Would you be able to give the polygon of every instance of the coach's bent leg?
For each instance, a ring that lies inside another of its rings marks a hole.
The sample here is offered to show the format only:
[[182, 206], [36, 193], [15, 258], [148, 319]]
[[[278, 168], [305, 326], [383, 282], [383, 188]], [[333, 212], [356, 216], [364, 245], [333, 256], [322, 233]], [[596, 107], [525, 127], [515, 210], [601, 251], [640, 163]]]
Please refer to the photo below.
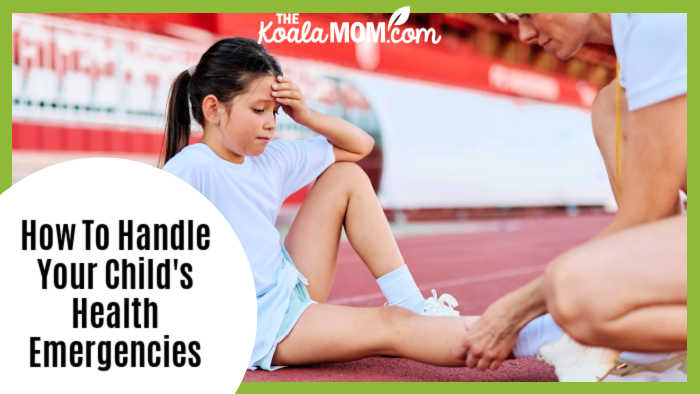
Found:
[[557, 323], [573, 338], [587, 345], [609, 347], [622, 350], [655, 351], [672, 351], [685, 349], [687, 337], [686, 291], [687, 287], [686, 264], [686, 216], [677, 216], [619, 232], [610, 236], [592, 241], [568, 252], [554, 260], [546, 270], [544, 285], [548, 309]]

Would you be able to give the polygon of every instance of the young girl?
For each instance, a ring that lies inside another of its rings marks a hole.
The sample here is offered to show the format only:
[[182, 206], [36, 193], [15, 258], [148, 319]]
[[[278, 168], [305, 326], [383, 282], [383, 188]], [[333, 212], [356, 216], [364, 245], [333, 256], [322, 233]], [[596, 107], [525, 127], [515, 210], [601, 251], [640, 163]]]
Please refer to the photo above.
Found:
[[[181, 73], [174, 82], [169, 103], [164, 169], [187, 181], [213, 202], [234, 228], [249, 259], [254, 276], [258, 305], [257, 335], [250, 368], [271, 369], [275, 366], [355, 359], [371, 355], [398, 355], [443, 365], [464, 365], [451, 351], [465, 336], [465, 320], [451, 307], [433, 298], [429, 303], [423, 298], [403, 260], [368, 178], [354, 162], [369, 154], [375, 141], [368, 134], [346, 121], [309, 109], [296, 85], [283, 77], [278, 62], [253, 40], [242, 38], [220, 40], [206, 51], [195, 68]], [[372, 308], [357, 308], [326, 304], [333, 280], [341, 231], [344, 226], [349, 241], [373, 274], [391, 306]], [[316, 179], [281, 246], [274, 224], [284, 198]], [[293, 120], [324, 136], [294, 142], [272, 140], [280, 106]], [[202, 142], [186, 147], [190, 134], [190, 107], [192, 115], [204, 130]], [[418, 313], [444, 314], [450, 317], [426, 317]]]
[[[242, 38], [220, 40], [206, 51], [195, 68], [182, 72], [173, 83], [169, 105], [164, 169], [187, 181], [209, 199], [224, 215], [239, 237], [250, 262], [254, 277], [258, 304], [257, 336], [249, 368], [271, 370], [279, 366], [351, 360], [373, 355], [395, 355], [440, 365], [464, 366], [466, 325], [475, 318], [458, 316], [449, 297], [424, 299], [405, 264], [367, 176], [354, 162], [366, 156], [373, 147], [373, 139], [363, 131], [346, 121], [317, 112], [306, 106], [303, 96], [294, 83], [283, 77], [278, 62], [253, 40]], [[346, 232], [348, 240], [374, 276], [390, 306], [361, 308], [326, 304], [333, 280], [342, 227]], [[284, 198], [316, 179], [295, 219], [282, 246], [274, 223]], [[516, 343], [520, 355], [536, 355], [541, 344], [558, 339], [562, 332], [546, 320], [535, 320]], [[317, 132], [321, 137], [297, 141], [272, 141], [279, 106], [295, 121]], [[204, 131], [201, 143], [187, 146], [190, 134], [190, 111]]]

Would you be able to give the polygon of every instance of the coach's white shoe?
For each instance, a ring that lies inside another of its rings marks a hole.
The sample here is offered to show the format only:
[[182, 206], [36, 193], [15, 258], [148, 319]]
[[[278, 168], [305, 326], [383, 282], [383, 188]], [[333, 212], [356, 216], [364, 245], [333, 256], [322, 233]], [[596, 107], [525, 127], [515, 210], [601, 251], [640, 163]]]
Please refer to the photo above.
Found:
[[686, 362], [687, 352], [680, 352], [678, 353], [669, 353], [665, 359], [650, 363], [642, 363], [625, 360], [621, 357], [617, 360], [615, 366], [611, 371], [602, 381], [607, 382], [618, 382], [622, 381], [641, 382], [687, 382], [687, 377]]
[[561, 382], [595, 382], [607, 376], [614, 368], [619, 352], [606, 348], [585, 346], [577, 342], [564, 333], [560, 338], [555, 341], [541, 346], [538, 352], [538, 358], [546, 362], [554, 367], [557, 376]]
[[444, 293], [438, 298], [436, 290], [431, 289], [432, 296], [426, 299], [421, 314], [427, 316], [459, 316], [459, 312], [453, 308], [459, 306], [457, 301], [451, 294]]

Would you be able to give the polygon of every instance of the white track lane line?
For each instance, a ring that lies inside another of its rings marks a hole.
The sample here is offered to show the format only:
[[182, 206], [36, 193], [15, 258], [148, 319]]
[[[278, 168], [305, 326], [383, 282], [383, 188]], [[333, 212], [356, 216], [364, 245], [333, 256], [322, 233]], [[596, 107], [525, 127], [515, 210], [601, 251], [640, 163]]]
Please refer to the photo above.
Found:
[[[441, 290], [447, 288], [472, 284], [501, 279], [521, 276], [529, 274], [543, 272], [547, 265], [539, 265], [537, 266], [523, 267], [519, 268], [504, 270], [482, 275], [474, 276], [467, 276], [454, 279], [432, 282], [419, 286], [419, 288], [424, 294], [433, 289]], [[373, 300], [381, 300], [385, 298], [381, 292], [375, 292], [367, 294], [347, 297], [328, 299], [328, 303], [344, 305], [362, 303]]]

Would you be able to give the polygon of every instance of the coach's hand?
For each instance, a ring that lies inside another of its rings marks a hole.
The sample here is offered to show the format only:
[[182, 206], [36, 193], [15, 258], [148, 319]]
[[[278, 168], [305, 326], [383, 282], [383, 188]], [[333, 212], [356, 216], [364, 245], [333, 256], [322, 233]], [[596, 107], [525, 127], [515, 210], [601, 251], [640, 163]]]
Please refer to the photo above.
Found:
[[488, 369], [497, 369], [506, 358], [510, 355], [518, 337], [519, 332], [528, 322], [546, 312], [546, 304], [542, 287], [542, 275], [527, 284], [507, 294], [489, 306], [479, 320], [467, 328], [466, 338], [460, 349], [456, 349], [457, 356], [466, 359], [466, 366], [471, 368]]
[[478, 320], [467, 328], [467, 336], [459, 352], [461, 357], [466, 359], [466, 366], [482, 370], [499, 368], [502, 362], [509, 356], [518, 336], [518, 322], [512, 314], [506, 300], [500, 300], [490, 306]]

